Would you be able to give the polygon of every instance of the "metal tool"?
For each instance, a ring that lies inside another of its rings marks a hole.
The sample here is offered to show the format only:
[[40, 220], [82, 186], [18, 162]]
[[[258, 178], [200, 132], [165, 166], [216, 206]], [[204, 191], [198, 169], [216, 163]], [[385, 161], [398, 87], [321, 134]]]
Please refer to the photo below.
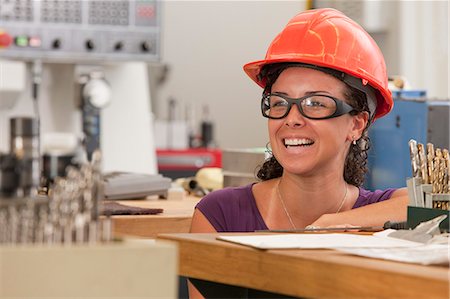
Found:
[[433, 144], [429, 143], [427, 143], [427, 151], [426, 155], [427, 163], [427, 167], [428, 183], [433, 184], [433, 183], [435, 180], [435, 170], [434, 172], [435, 165], [434, 163], [435, 153]]
[[450, 157], [449, 152], [447, 149], [443, 149], [442, 154], [443, 152], [444, 166], [444, 187], [444, 191], [445, 193], [449, 193], [450, 191], [450, 183], [449, 185], [450, 177]]
[[424, 145], [420, 143], [417, 144], [418, 149], [419, 161], [419, 165], [422, 181], [423, 179], [423, 183], [427, 184], [429, 183], [428, 170], [426, 155]]
[[283, 229], [265, 230], [256, 231], [259, 232], [280, 233], [299, 233], [316, 232], [349, 231], [356, 231], [371, 232], [384, 230], [382, 226], [366, 226], [368, 227], [360, 226], [355, 226], [353, 227], [323, 227], [299, 229]]
[[264, 232], [285, 233], [296, 233], [317, 232], [340, 231], [352, 231], [371, 232], [380, 231], [386, 229], [407, 229], [407, 222], [396, 222], [386, 221], [383, 226], [363, 226], [341, 227], [311, 227], [303, 229], [287, 230], [283, 229], [277, 230], [261, 230], [257, 232]]
[[412, 172], [412, 177], [419, 177], [419, 160], [417, 144], [416, 140], [411, 139], [408, 144], [409, 144], [410, 156], [411, 160]]

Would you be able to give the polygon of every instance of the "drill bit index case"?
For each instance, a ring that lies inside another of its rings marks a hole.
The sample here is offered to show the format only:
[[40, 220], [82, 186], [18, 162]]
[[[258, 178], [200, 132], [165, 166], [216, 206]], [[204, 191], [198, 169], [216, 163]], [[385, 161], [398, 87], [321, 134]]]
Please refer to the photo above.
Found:
[[426, 146], [411, 139], [409, 143], [412, 171], [412, 177], [406, 180], [408, 191], [409, 200], [408, 213], [408, 227], [413, 228], [423, 221], [427, 221], [440, 215], [447, 215], [447, 218], [441, 223], [440, 227], [441, 231], [449, 231], [450, 205], [450, 177], [449, 173], [450, 169], [450, 159], [448, 149], [435, 149], [433, 144], [429, 143]]

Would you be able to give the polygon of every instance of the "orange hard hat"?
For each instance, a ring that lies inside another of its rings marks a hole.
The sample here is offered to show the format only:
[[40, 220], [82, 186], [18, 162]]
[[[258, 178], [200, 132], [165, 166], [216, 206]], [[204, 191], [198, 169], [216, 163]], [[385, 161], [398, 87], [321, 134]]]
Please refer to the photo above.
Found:
[[317, 66], [319, 70], [323, 68], [337, 70], [348, 76], [348, 80], [343, 78], [346, 83], [365, 92], [367, 97], [373, 119], [381, 117], [389, 112], [393, 106], [392, 92], [388, 89], [388, 78], [384, 58], [378, 46], [369, 34], [358, 24], [337, 10], [329, 8], [308, 10], [300, 13], [290, 20], [284, 29], [277, 35], [268, 48], [265, 59], [249, 63], [244, 66], [244, 70], [252, 80], [264, 88], [266, 83], [264, 78], [259, 75], [264, 65], [287, 62], [300, 63], [311, 66]]

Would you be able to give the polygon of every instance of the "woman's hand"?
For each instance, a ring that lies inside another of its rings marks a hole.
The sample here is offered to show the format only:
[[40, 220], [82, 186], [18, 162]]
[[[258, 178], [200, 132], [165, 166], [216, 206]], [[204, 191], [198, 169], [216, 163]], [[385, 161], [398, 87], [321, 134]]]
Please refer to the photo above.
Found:
[[309, 225], [308, 226], [324, 228], [327, 227], [335, 227], [338, 225], [343, 225], [338, 222], [340, 220], [335, 218], [338, 218], [334, 216], [337, 214], [323, 214], [315, 221]]

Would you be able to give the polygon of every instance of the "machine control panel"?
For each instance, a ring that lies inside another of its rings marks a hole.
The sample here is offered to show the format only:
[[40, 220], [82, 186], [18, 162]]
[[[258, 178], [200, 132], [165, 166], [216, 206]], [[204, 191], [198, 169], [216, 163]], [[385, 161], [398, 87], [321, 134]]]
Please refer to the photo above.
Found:
[[39, 59], [52, 62], [65, 62], [69, 63], [99, 61], [158, 61], [160, 56], [160, 34], [161, 2], [156, 0], [4, 0], [0, 0], [0, 31], [4, 31], [12, 37], [13, 41], [10, 46], [0, 51], [0, 57], [24, 60], [32, 60]]

